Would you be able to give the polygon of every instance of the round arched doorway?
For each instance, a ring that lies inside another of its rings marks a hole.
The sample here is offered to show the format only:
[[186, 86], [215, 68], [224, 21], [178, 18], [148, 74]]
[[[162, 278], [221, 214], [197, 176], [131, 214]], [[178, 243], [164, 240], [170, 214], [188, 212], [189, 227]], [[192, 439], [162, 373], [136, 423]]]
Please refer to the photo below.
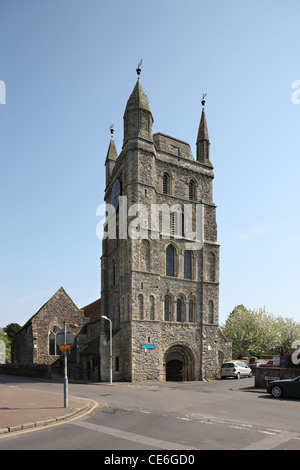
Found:
[[165, 377], [166, 381], [190, 381], [195, 380], [195, 367], [194, 356], [192, 352], [188, 347], [181, 344], [177, 344], [170, 347], [166, 352], [164, 356], [165, 373]]

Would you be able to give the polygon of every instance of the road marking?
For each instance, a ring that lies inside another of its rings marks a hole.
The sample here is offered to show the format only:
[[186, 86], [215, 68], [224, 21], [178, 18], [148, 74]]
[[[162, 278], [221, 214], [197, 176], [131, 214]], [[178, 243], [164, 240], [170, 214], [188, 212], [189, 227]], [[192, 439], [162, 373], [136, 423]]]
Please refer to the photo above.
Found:
[[242, 450], [269, 450], [273, 449], [282, 444], [292, 439], [293, 439], [292, 435], [288, 433], [284, 434], [276, 434], [278, 435], [273, 434], [273, 436], [255, 442], [243, 448]]
[[87, 422], [74, 422], [73, 425], [80, 426], [90, 430], [106, 434], [116, 438], [128, 440], [137, 443], [142, 444], [156, 448], [160, 449], [171, 450], [198, 450], [197, 448], [189, 446], [184, 445], [180, 443], [175, 443], [167, 441], [160, 440], [153, 438], [130, 432], [125, 431]]

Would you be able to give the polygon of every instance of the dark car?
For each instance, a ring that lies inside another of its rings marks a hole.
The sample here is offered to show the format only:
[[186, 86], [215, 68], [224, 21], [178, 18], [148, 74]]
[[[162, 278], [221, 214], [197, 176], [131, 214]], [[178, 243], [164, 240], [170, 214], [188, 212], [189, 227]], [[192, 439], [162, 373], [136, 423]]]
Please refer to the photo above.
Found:
[[270, 393], [273, 397], [278, 398], [280, 398], [284, 396], [291, 396], [300, 397], [300, 375], [298, 378], [292, 379], [276, 380], [271, 382], [267, 384], [266, 388], [268, 393]]

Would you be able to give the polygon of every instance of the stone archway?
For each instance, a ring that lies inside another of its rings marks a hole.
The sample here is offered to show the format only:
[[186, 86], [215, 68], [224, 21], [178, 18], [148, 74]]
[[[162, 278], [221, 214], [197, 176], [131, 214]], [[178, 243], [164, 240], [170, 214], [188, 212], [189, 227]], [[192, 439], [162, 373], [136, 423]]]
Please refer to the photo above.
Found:
[[165, 381], [191, 381], [195, 380], [195, 366], [194, 355], [190, 348], [184, 345], [180, 344], [175, 344], [169, 348], [166, 352], [164, 356], [165, 376]]

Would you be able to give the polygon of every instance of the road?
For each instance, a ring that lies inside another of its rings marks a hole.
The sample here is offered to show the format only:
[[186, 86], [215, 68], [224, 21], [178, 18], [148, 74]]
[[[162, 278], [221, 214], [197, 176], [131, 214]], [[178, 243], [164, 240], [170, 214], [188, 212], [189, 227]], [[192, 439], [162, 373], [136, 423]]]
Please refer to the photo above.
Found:
[[[299, 406], [300, 400], [291, 398], [276, 400], [263, 391], [253, 391], [254, 378], [238, 380], [231, 379], [208, 382], [130, 384], [108, 385], [97, 383], [85, 384], [69, 383], [69, 395], [93, 399], [98, 403], [98, 407], [84, 417], [47, 428], [4, 437], [0, 439], [0, 450], [55, 450], [104, 450], [143, 451], [167, 451], [173, 453], [179, 451], [183, 454], [190, 454], [197, 450], [268, 450], [277, 449], [300, 450]], [[22, 378], [0, 376], [0, 383], [14, 384], [21, 382], [23, 387], [59, 393], [63, 393], [63, 384]]]

